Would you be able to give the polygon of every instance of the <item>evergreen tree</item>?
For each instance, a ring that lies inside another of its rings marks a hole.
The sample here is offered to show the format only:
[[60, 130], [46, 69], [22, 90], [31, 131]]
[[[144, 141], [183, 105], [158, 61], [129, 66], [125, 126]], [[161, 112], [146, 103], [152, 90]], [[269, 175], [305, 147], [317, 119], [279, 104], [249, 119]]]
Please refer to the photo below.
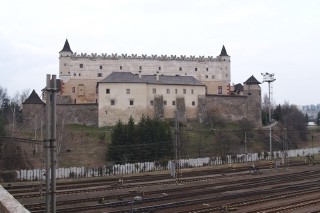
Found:
[[127, 157], [125, 152], [126, 142], [126, 138], [125, 127], [121, 121], [119, 120], [115, 127], [114, 127], [113, 131], [111, 135], [111, 143], [109, 146], [108, 152], [107, 159], [115, 162], [116, 163], [122, 163], [127, 161]]

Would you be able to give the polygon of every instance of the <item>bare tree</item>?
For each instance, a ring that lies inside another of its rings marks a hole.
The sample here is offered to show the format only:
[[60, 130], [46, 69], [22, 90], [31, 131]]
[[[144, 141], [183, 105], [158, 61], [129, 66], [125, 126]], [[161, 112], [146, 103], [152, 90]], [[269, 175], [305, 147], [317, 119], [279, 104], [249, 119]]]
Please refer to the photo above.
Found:
[[225, 120], [223, 116], [222, 115], [222, 114], [219, 109], [215, 108], [212, 108], [207, 111], [207, 123], [210, 127], [212, 129], [216, 128], [218, 126], [224, 126], [225, 124]]

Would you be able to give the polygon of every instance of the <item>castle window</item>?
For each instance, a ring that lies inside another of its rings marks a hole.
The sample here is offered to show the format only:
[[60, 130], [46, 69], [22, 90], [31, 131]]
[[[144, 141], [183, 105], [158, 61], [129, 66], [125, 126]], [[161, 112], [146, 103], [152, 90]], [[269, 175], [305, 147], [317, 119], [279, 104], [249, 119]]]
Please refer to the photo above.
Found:
[[98, 73], [97, 77], [98, 75], [98, 77], [102, 77], [102, 73]]
[[129, 105], [132, 106], [134, 105], [134, 100], [132, 99], [129, 100]]
[[72, 87], [72, 93], [75, 93], [75, 87]]
[[216, 76], [212, 75], [212, 79], [216, 78], [214, 77]]
[[102, 65], [100, 65], [100, 69], [102, 69]]
[[70, 71], [67, 73], [70, 74]]
[[120, 70], [122, 70], [122, 66], [120, 66]]
[[228, 77], [228, 74], [226, 74], [226, 77]]
[[194, 94], [194, 90], [192, 88], [191, 90], [191, 94]]
[[82, 68], [83, 68], [83, 64], [80, 64], [79, 67]]
[[154, 100], [150, 101], [150, 105], [154, 106], [152, 105], [154, 105], [154, 101], [152, 101]]
[[186, 89], [183, 89], [183, 94], [186, 94]]
[[66, 63], [64, 63], [64, 66], [66, 66]]
[[218, 86], [218, 94], [222, 94], [222, 86]]
[[141, 71], [142, 70], [142, 66], [139, 66], [139, 70]]
[[81, 73], [79, 73], [79, 76], [81, 76]]
[[175, 105], [176, 104], [175, 101], [172, 101], [172, 105]]
[[179, 67], [179, 71], [182, 71], [182, 67]]
[[130, 89], [126, 89], [126, 94], [130, 94]]
[[161, 66], [159, 66], [159, 70], [161, 70]]
[[195, 71], [198, 71], [197, 67], [196, 69], [195, 67]]
[[166, 105], [167, 105], [167, 101], [163, 101], [163, 104]]
[[115, 100], [113, 99], [112, 98], [110, 104], [113, 105], [115, 105]]
[[106, 94], [110, 94], [110, 89], [106, 89]]
[[192, 106], [195, 106], [195, 101], [192, 101]]
[[209, 68], [206, 68], [206, 71], [209, 71]]
[[170, 89], [167, 89], [167, 94], [170, 94]]
[[205, 78], [208, 79], [208, 75], [206, 75]]
[[178, 89], [175, 89], [175, 94], [178, 94]]
[[152, 92], [154, 93], [152, 94], [156, 94], [156, 88], [153, 88]]
[[76, 76], [76, 73], [72, 74], [75, 76]]

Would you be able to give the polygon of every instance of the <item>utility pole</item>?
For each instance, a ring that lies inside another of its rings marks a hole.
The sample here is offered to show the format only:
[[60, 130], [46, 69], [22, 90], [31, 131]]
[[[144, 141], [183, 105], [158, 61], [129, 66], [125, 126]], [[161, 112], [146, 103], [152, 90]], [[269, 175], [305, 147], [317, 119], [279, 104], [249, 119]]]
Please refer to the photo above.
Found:
[[56, 75], [52, 75], [52, 92], [51, 97], [52, 101], [51, 106], [51, 115], [52, 113], [51, 120], [51, 138], [50, 142], [51, 156], [51, 211], [52, 213], [56, 213], [56, 178], [57, 158], [56, 135], [56, 106], [57, 92], [56, 79]]
[[56, 75], [52, 75], [52, 80], [51, 75], [47, 74], [46, 99], [46, 126], [47, 124], [46, 139], [44, 145], [46, 152], [46, 212], [49, 213], [49, 212], [54, 213], [56, 212], [56, 169], [57, 165], [56, 134], [56, 104], [57, 94]]
[[49, 213], [50, 211], [50, 199], [51, 201], [50, 194], [50, 173], [51, 175], [50, 168], [50, 147], [51, 129], [51, 111], [50, 113], [51, 105], [51, 88], [50, 79], [51, 77], [48, 73], [46, 80], [46, 138], [44, 141], [44, 147], [46, 155], [45, 169], [46, 187], [46, 213]]

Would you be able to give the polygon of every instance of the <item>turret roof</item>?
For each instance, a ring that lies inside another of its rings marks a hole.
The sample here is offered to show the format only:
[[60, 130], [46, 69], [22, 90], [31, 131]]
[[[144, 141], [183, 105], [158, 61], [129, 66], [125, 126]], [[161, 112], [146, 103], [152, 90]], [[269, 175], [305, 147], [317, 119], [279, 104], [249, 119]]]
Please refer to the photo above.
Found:
[[58, 53], [63, 52], [69, 52], [73, 53], [71, 49], [67, 38], [65, 42], [63, 49]]
[[43, 102], [35, 91], [36, 90], [33, 90], [29, 97], [22, 103], [25, 104], [44, 104], [44, 102]]
[[223, 46], [221, 52], [219, 56], [229, 56], [227, 53], [227, 52], [224, 45]]
[[244, 82], [244, 84], [250, 84], [248, 85], [252, 84], [250, 85], [258, 84], [262, 84], [252, 75], [251, 77]]

